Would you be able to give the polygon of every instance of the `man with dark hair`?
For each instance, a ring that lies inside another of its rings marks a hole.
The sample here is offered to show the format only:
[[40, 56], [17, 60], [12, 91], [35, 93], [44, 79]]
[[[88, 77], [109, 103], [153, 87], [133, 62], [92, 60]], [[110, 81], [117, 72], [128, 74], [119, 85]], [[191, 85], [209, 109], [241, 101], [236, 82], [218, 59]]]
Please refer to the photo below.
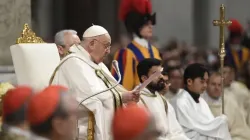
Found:
[[3, 98], [3, 122], [2, 131], [0, 134], [0, 139], [3, 140], [27, 140], [30, 138], [30, 134], [27, 129], [28, 127], [26, 119], [26, 115], [27, 105], [29, 99], [32, 95], [32, 89], [28, 87], [24, 86], [20, 86], [13, 89], [8, 90], [6, 94]]
[[169, 86], [169, 90], [166, 92], [165, 97], [169, 100], [170, 100], [176, 96], [176, 95], [182, 91], [183, 85], [183, 73], [181, 67], [177, 66], [172, 66], [174, 67], [167, 67], [169, 68], [165, 71], [168, 73], [169, 82], [172, 84]]
[[[159, 139], [177, 140], [189, 140], [185, 135], [180, 125], [176, 119], [176, 115], [174, 110], [173, 108], [165, 98], [158, 92], [161, 91], [165, 88], [166, 84], [168, 85], [164, 79], [163, 75], [160, 75], [159, 78], [154, 79], [151, 83], [149, 83], [147, 87], [141, 90], [141, 103], [145, 105], [156, 119], [156, 125], [159, 130], [161, 130], [161, 135], [157, 138]], [[137, 66], [138, 76], [141, 83], [147, 80], [154, 72], [159, 71], [162, 69], [161, 62], [160, 60], [152, 58], [148, 58], [141, 61]]]
[[227, 121], [227, 117], [225, 115], [219, 116], [215, 118], [211, 112], [208, 105], [204, 99], [199, 96], [206, 90], [208, 81], [209, 75], [208, 71], [204, 65], [196, 63], [190, 65], [185, 69], [184, 74], [184, 90], [179, 94], [177, 99], [176, 97], [172, 102], [175, 109], [177, 115], [177, 119], [189, 138], [193, 140], [231, 140], [231, 137], [229, 133]]
[[33, 96], [29, 104], [28, 111], [28, 119], [30, 126], [31, 131], [36, 135], [32, 136], [32, 140], [40, 139], [57, 140], [69, 140], [74, 138], [74, 134], [76, 126], [77, 114], [76, 116], [77, 110], [77, 104], [75, 99], [69, 94], [65, 88], [58, 86], [51, 86]]

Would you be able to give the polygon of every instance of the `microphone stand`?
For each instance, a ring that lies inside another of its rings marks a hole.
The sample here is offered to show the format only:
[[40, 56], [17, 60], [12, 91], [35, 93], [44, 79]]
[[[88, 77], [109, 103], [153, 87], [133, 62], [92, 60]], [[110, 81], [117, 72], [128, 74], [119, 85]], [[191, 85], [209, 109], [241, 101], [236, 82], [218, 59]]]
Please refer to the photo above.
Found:
[[[81, 104], [88, 99], [95, 96], [110, 90], [114, 88], [119, 85], [119, 84], [121, 81], [121, 76], [120, 71], [118, 65], [118, 63], [115, 59], [112, 63], [112, 65], [118, 75], [118, 80], [116, 84], [111, 87], [104, 90], [98, 92], [82, 100], [78, 105], [77, 110], [78, 110]], [[76, 126], [77, 130], [77, 135], [75, 139], [75, 140], [79, 140], [79, 130], [78, 123], [79, 119], [77, 118]]]

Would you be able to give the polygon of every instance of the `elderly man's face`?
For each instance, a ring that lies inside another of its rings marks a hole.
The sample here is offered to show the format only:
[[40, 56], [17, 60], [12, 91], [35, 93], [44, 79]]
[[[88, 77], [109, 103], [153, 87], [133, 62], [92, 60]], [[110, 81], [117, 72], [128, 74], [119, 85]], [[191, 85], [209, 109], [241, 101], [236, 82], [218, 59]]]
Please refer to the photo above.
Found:
[[71, 46], [75, 44], [75, 45], [79, 45], [81, 43], [79, 38], [78, 36], [71, 33], [66, 33], [64, 37], [65, 42], [64, 46], [57, 46], [58, 48], [59, 53], [61, 57], [65, 56], [69, 50]]
[[106, 35], [102, 35], [96, 38], [91, 41], [92, 46], [91, 48], [92, 50], [90, 54], [95, 63], [98, 63], [96, 64], [103, 62], [103, 61], [108, 54], [110, 53], [111, 43], [111, 38], [109, 34], [104, 34]]
[[221, 95], [221, 77], [217, 75], [213, 74], [214, 75], [211, 75], [209, 79], [207, 91], [208, 95], [214, 99], [218, 99]]

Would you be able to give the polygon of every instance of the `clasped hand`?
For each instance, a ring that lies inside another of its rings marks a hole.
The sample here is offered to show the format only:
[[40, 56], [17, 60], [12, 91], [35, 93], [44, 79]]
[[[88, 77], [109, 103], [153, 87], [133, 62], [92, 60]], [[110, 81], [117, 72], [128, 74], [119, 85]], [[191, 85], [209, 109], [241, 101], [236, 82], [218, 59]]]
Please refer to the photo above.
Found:
[[122, 94], [122, 99], [123, 103], [134, 102], [139, 102], [140, 96], [139, 91], [137, 90], [135, 91], [129, 91]]

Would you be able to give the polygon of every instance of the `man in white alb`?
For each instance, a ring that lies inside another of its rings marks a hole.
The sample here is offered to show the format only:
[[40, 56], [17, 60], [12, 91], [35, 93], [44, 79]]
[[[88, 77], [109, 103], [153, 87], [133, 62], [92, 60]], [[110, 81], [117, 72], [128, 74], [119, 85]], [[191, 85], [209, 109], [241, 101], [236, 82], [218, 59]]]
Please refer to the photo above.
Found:
[[[160, 77], [152, 81], [146, 88], [142, 89], [140, 102], [146, 106], [154, 117], [155, 117], [156, 125], [157, 129], [161, 132], [161, 135], [156, 139], [159, 140], [190, 140], [185, 134], [182, 128], [178, 122], [176, 118], [176, 115], [174, 110], [171, 104], [166, 100], [164, 96], [159, 93], [159, 91], [163, 90], [168, 83], [164, 79], [162, 74]], [[155, 72], [159, 70], [162, 68], [160, 60], [152, 58], [148, 58], [143, 60], [137, 65], [138, 76], [141, 83], [145, 81]]]
[[[52, 77], [50, 82], [53, 84], [59, 84], [68, 87], [70, 91], [74, 94], [79, 102], [101, 91], [114, 86], [117, 82], [112, 76], [110, 72], [106, 66], [102, 63], [103, 59], [110, 53], [111, 38], [107, 30], [102, 27], [97, 25], [93, 25], [86, 30], [83, 35], [83, 40], [81, 45], [75, 45], [70, 48], [71, 54], [63, 58], [61, 62], [55, 71]], [[139, 101], [139, 96], [137, 91], [129, 92], [124, 89], [120, 84], [116, 87], [108, 91], [92, 97], [81, 103], [81, 108], [85, 109], [85, 113], [83, 110], [80, 115], [79, 120], [80, 139], [97, 140], [108, 140], [112, 139], [111, 128], [111, 120], [113, 116], [115, 109], [121, 107], [125, 103], [129, 101]]]
[[[250, 130], [247, 125], [242, 112], [240, 111], [236, 101], [228, 94], [224, 92], [224, 106], [225, 114], [228, 118], [228, 124], [232, 140], [249, 140], [250, 138]], [[221, 75], [216, 72], [212, 72], [209, 78], [208, 86], [207, 90], [202, 96], [204, 99], [208, 104], [214, 116], [220, 116], [222, 113], [222, 109], [221, 90]]]
[[175, 100], [172, 101], [172, 104], [176, 112], [177, 119], [188, 137], [193, 140], [231, 140], [231, 137], [229, 133], [227, 121], [227, 116], [223, 115], [216, 117], [213, 116], [209, 107], [204, 99], [199, 96], [206, 90], [208, 78], [208, 71], [203, 64], [194, 63], [190, 65], [185, 69], [184, 76], [184, 82], [185, 90], [182, 91]]

